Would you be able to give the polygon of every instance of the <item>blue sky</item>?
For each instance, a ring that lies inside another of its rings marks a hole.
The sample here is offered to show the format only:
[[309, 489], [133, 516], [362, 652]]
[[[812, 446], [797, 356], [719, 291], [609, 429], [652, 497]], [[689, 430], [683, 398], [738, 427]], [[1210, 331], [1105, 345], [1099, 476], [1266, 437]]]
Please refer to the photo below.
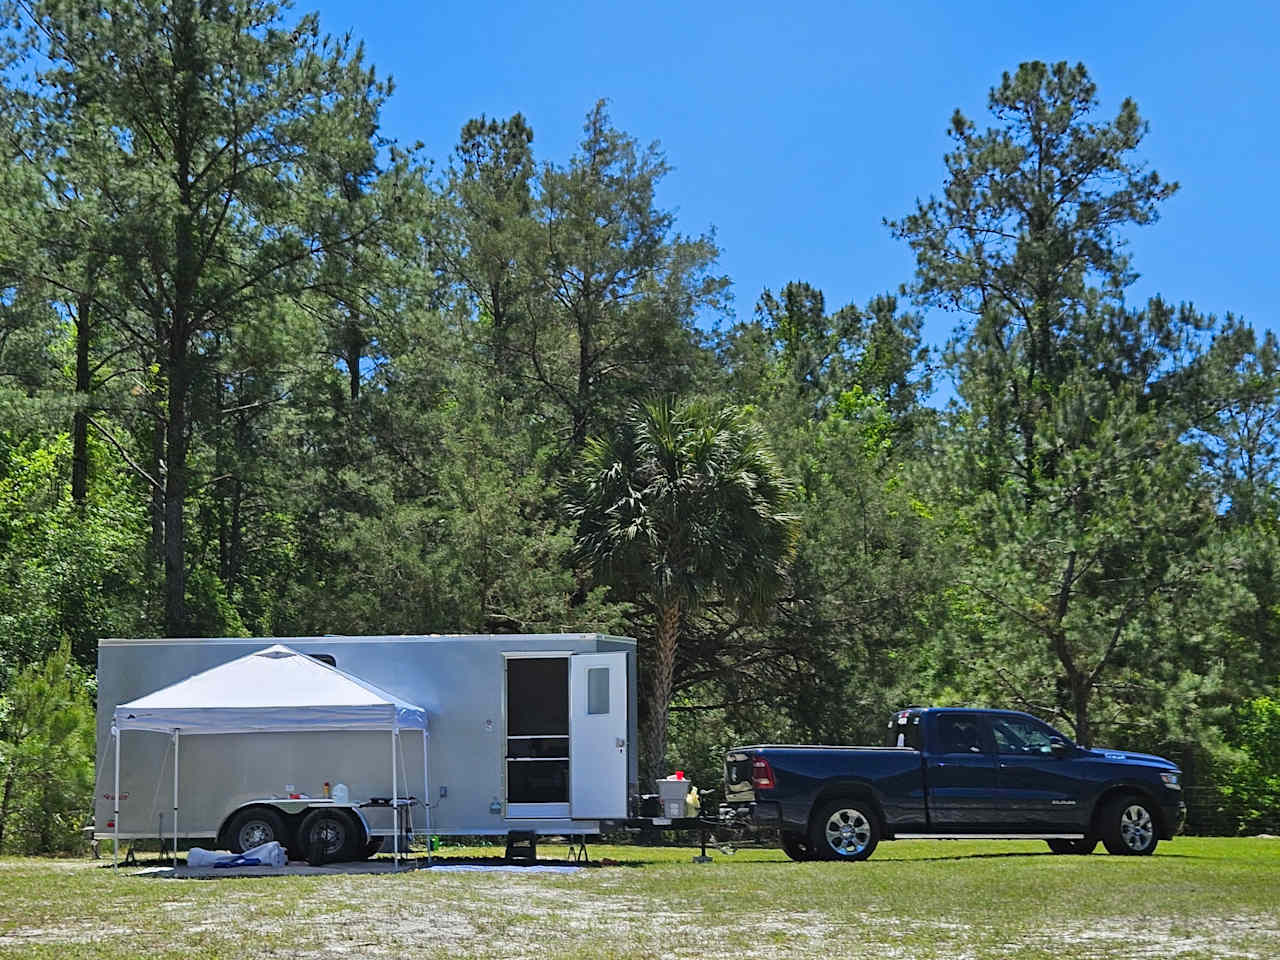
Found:
[[[437, 165], [443, 165], [468, 117], [522, 112], [534, 128], [536, 156], [561, 162], [575, 149], [584, 116], [597, 98], [609, 98], [615, 125], [645, 142], [659, 139], [674, 169], [660, 189], [659, 203], [676, 211], [682, 232], [717, 231], [723, 269], [734, 281], [736, 313], [746, 318], [761, 290], [801, 278], [825, 290], [830, 309], [898, 287], [914, 269], [910, 251], [885, 230], [881, 218], [899, 216], [942, 184], [947, 121], [956, 106], [981, 121], [988, 91], [1003, 72], [1028, 59], [1084, 61], [1097, 84], [1104, 114], [1131, 95], [1152, 126], [1142, 157], [1164, 177], [1183, 184], [1158, 223], [1133, 234], [1132, 253], [1141, 277], [1131, 296], [1138, 301], [1156, 292], [1210, 312], [1242, 314], [1257, 327], [1278, 327], [1280, 194], [1275, 171], [1280, 145], [1280, 14], [1272, 4], [1252, 3], [780, 3], [444, 2], [300, 0], [297, 10], [319, 9], [323, 29], [363, 37], [369, 59], [396, 80], [397, 90], [384, 116], [384, 132], [402, 141], [421, 140]], [[925, 328], [932, 343], [945, 339], [954, 318], [935, 314]]]

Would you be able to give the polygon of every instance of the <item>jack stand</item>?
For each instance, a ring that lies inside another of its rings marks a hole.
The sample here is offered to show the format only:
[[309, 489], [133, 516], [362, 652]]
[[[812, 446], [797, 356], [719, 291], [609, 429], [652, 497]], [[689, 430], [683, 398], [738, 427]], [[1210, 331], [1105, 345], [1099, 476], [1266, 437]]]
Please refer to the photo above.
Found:
[[706, 851], [708, 835], [706, 828], [700, 828], [700, 835], [701, 853], [692, 858], [692, 863], [710, 863], [714, 862], [712, 858], [708, 856]]
[[122, 865], [137, 865], [137, 861], [135, 853], [135, 848], [131, 844], [121, 864]]
[[590, 863], [589, 857], [586, 844], [586, 835], [581, 835], [575, 844], [572, 837], [570, 838], [568, 856], [574, 863]]

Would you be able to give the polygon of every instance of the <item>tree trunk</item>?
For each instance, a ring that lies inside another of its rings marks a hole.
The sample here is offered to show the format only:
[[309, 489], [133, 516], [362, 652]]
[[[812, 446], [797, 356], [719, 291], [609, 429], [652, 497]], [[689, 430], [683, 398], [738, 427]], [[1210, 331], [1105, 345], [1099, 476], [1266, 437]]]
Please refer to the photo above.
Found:
[[193, 146], [192, 113], [196, 111], [197, 95], [196, 9], [194, 3], [186, 2], [178, 6], [173, 57], [175, 79], [174, 140], [175, 179], [178, 189], [179, 206], [173, 218], [174, 242], [173, 301], [168, 334], [168, 420], [165, 439], [165, 612], [166, 634], [171, 637], [187, 635], [188, 629], [185, 605], [185, 536], [184, 515], [187, 475], [187, 346], [195, 324], [195, 304], [200, 268], [196, 250], [196, 205], [192, 192]]
[[91, 328], [90, 305], [87, 297], [81, 297], [78, 303], [75, 320], [75, 347], [76, 353], [75, 376], [75, 397], [78, 405], [73, 418], [72, 496], [76, 505], [82, 507], [86, 501], [88, 470], [87, 452], [88, 404], [91, 385], [89, 354]]
[[[591, 319], [580, 314], [578, 318], [579, 352], [576, 397], [573, 413], [572, 448], [575, 452], [582, 450], [586, 442], [589, 413], [591, 409], [592, 393], [592, 375], [593, 327]], [[584, 282], [583, 297], [587, 295], [587, 288]]]
[[674, 665], [678, 639], [680, 608], [677, 602], [667, 606], [658, 608], [656, 654], [653, 662], [652, 689], [647, 736], [647, 748], [649, 775], [652, 780], [665, 775], [668, 715], [673, 683]]
[[167, 636], [179, 637], [187, 634], [185, 602], [185, 542], [184, 509], [186, 489], [186, 395], [185, 344], [185, 337], [182, 342], [173, 344], [170, 355], [168, 386], [168, 422], [165, 434], [166, 470], [164, 486], [165, 623]]
[[[159, 485], [150, 485], [150, 514], [151, 526], [149, 546], [150, 572], [162, 566], [165, 536], [164, 490]], [[150, 468], [153, 477], [161, 484], [165, 481], [165, 419], [159, 415], [164, 405], [162, 399], [163, 384], [152, 392], [151, 401], [156, 416], [152, 423]]]
[[5, 831], [15, 779], [15, 764], [11, 759], [4, 784], [3, 794], [0, 798], [0, 852], [3, 848]]
[[346, 330], [345, 361], [348, 368], [350, 400], [354, 406], [359, 400], [361, 381], [361, 374], [360, 365], [365, 344], [363, 333], [359, 325], [359, 317], [353, 312], [353, 317]]
[[1092, 746], [1092, 735], [1089, 718], [1089, 707], [1092, 689], [1086, 677], [1079, 673], [1075, 673], [1068, 677], [1071, 686], [1072, 702], [1075, 719], [1075, 739], [1080, 746], [1087, 748]]

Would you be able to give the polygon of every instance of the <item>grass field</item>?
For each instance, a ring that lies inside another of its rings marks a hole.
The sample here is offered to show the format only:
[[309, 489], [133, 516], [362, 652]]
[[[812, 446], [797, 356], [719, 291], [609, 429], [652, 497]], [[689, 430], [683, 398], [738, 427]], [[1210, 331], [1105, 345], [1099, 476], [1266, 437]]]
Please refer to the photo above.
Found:
[[[414, 871], [398, 875], [177, 880], [118, 875], [92, 861], [0, 859], [0, 958], [198, 958], [638, 957], [1103, 958], [1280, 957], [1280, 840], [1178, 838], [1149, 858], [1053, 856], [1037, 842], [902, 841], [886, 844], [865, 864], [789, 863], [778, 850], [746, 849], [708, 865], [692, 864], [690, 849], [594, 845], [591, 857], [618, 861], [570, 875]], [[493, 849], [453, 849], [445, 856], [492, 855]], [[562, 856], [564, 848], [543, 844], [542, 858]]]

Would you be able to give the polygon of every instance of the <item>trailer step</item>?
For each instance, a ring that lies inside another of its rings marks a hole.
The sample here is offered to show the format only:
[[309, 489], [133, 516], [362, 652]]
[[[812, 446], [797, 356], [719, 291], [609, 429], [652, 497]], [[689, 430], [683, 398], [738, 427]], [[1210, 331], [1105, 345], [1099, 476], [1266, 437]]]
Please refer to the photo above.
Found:
[[537, 835], [535, 831], [509, 831], [507, 835], [507, 842], [505, 856], [506, 861], [515, 862], [526, 861], [531, 862], [537, 860]]

